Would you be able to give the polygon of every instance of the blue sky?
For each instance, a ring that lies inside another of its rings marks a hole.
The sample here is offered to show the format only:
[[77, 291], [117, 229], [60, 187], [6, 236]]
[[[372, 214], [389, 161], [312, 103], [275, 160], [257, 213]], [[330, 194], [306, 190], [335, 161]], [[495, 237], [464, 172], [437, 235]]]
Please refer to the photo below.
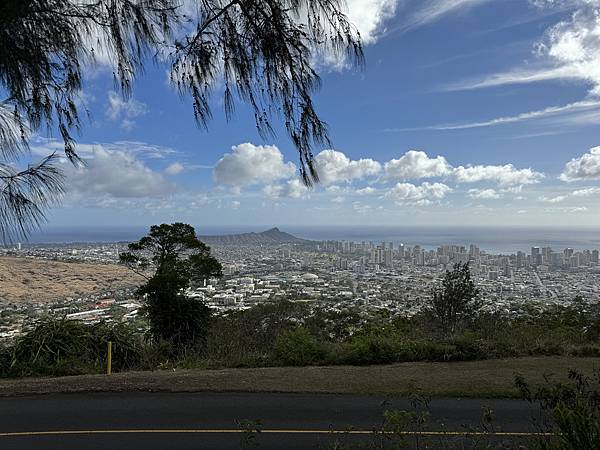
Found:
[[[600, 0], [350, 0], [349, 13], [365, 40], [366, 69], [358, 70], [345, 67], [343, 61], [319, 62], [324, 86], [316, 96], [317, 109], [330, 126], [333, 149], [315, 149], [322, 184], [309, 191], [297, 180], [298, 155], [282, 129], [274, 139], [260, 139], [248, 108], [239, 103], [233, 121], [226, 123], [217, 91], [213, 101], [214, 117], [207, 132], [196, 127], [189, 99], [181, 99], [168, 84], [165, 67], [151, 66], [135, 85], [132, 99], [125, 100], [115, 92], [110, 69], [101, 63], [89, 69], [83, 96], [92, 116], [77, 139], [80, 154], [89, 162], [85, 169], [75, 169], [64, 163], [70, 189], [61, 206], [49, 213], [49, 226], [145, 225], [176, 220], [205, 226], [284, 225], [493, 225], [564, 226], [600, 225]], [[50, 136], [36, 136], [32, 145], [37, 156], [62, 146]]]

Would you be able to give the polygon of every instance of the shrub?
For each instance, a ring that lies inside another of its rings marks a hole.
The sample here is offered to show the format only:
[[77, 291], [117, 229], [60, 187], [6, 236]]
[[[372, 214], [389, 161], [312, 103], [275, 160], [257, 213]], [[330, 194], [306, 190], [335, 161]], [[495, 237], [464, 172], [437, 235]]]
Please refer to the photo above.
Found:
[[593, 378], [588, 378], [575, 371], [569, 371], [569, 383], [548, 383], [532, 392], [531, 387], [520, 375], [515, 378], [515, 384], [520, 391], [523, 398], [531, 402], [537, 402], [548, 421], [542, 431], [554, 433], [556, 442], [540, 441], [540, 448], [556, 448], [574, 450], [600, 448], [600, 372], [596, 372]]
[[274, 359], [278, 362], [284, 365], [297, 366], [302, 366], [311, 365], [322, 362], [326, 353], [324, 349], [310, 333], [304, 327], [298, 327], [284, 331], [276, 340], [274, 347]]
[[257, 306], [247, 310], [214, 317], [208, 331], [205, 355], [211, 366], [227, 366], [231, 367], [262, 366], [272, 364], [272, 350], [277, 339], [284, 331], [296, 326], [309, 314], [305, 304], [283, 301], [275, 303]]
[[57, 375], [69, 375], [103, 371], [106, 363], [107, 341], [113, 341], [113, 367], [115, 371], [131, 369], [138, 365], [142, 349], [141, 337], [131, 328], [122, 324], [109, 324], [104, 321], [90, 326], [75, 320], [49, 318], [38, 323], [33, 329], [17, 339], [12, 348], [2, 352], [2, 367], [4, 376]]
[[341, 346], [338, 359], [338, 363], [342, 364], [357, 365], [384, 364], [398, 361], [398, 354], [400, 350], [399, 342], [390, 337], [368, 334], [370, 335], [361, 335], [353, 337], [346, 345]]

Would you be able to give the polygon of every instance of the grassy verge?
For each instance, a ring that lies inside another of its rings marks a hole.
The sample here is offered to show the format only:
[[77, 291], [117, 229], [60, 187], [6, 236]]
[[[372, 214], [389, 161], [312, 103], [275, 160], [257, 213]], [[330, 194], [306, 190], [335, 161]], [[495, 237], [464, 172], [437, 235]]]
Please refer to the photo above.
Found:
[[514, 376], [521, 373], [533, 386], [543, 384], [545, 376], [550, 376], [553, 381], [565, 381], [569, 369], [575, 369], [590, 376], [592, 371], [600, 367], [600, 357], [576, 358], [561, 356], [547, 357], [531, 357], [462, 362], [416, 362], [377, 366], [284, 367], [208, 370], [170, 370], [147, 372], [124, 372], [111, 375], [85, 375], [50, 378], [9, 379], [0, 381], [0, 395], [20, 395], [73, 392], [111, 391], [115, 392], [128, 391], [196, 392], [205, 391], [290, 392], [335, 393], [346, 394], [375, 394], [404, 396], [416, 393], [438, 397], [518, 397], [518, 392], [514, 386]]

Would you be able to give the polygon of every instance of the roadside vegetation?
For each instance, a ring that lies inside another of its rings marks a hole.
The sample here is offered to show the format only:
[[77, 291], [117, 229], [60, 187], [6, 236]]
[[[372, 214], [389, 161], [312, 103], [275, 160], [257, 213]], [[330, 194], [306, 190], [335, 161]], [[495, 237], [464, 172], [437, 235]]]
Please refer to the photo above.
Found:
[[541, 355], [600, 356], [600, 311], [581, 303], [568, 307], [555, 307], [542, 312], [533, 310], [515, 317], [499, 314], [479, 314], [462, 323], [460, 330], [448, 334], [436, 321], [433, 313], [425, 313], [409, 318], [393, 317], [383, 312], [376, 316], [366, 316], [359, 309], [334, 312], [300, 303], [282, 302], [254, 307], [245, 311], [205, 317], [205, 329], [201, 341], [189, 346], [182, 346], [151, 333], [148, 321], [144, 320], [129, 324], [103, 322], [93, 325], [85, 325], [78, 321], [50, 317], [40, 322], [31, 330], [0, 349], [0, 376], [7, 377], [100, 373], [105, 370], [107, 341], [113, 341], [113, 371], [171, 368], [205, 368], [334, 365], [367, 365], [417, 361], [466, 361]]

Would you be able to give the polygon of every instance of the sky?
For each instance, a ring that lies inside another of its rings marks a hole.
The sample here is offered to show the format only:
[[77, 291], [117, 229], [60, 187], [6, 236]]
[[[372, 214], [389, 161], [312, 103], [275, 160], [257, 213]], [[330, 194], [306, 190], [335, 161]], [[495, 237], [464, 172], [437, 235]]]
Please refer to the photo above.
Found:
[[[317, 109], [330, 128], [332, 147], [314, 149], [321, 183], [309, 190], [298, 179], [298, 153], [283, 130], [278, 130], [276, 137], [263, 140], [257, 133], [253, 117], [246, 105], [238, 104], [233, 120], [226, 122], [218, 94], [212, 101], [214, 116], [207, 131], [197, 128], [190, 100], [180, 98], [170, 85], [164, 66], [152, 66], [137, 80], [131, 98], [125, 99], [114, 88], [111, 71], [101, 64], [88, 68], [82, 97], [91, 115], [76, 138], [78, 152], [88, 163], [83, 169], [63, 163], [69, 189], [61, 205], [48, 213], [48, 226], [126, 226], [181, 221], [201, 226], [369, 225], [416, 226], [600, 226], [600, 0], [348, 0], [348, 15], [360, 32], [365, 46], [366, 66], [360, 70], [330, 57], [318, 62], [323, 84], [315, 99]], [[33, 155], [40, 157], [63, 147], [59, 138], [37, 134], [32, 140]]]

